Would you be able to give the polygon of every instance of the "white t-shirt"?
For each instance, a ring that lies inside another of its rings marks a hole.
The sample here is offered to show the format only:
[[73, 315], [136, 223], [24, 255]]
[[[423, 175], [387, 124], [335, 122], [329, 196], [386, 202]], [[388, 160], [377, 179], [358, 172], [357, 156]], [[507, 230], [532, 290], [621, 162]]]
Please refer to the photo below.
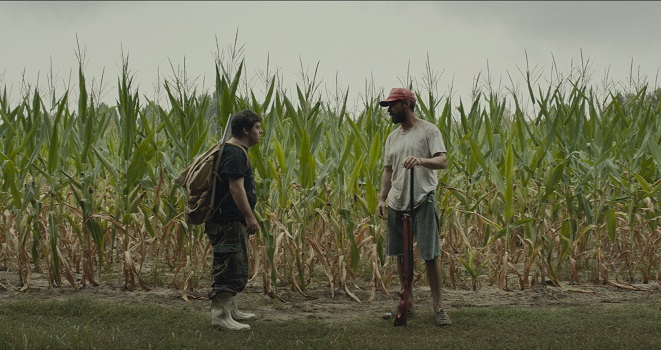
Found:
[[[393, 171], [391, 181], [392, 185], [388, 195], [386, 203], [390, 208], [401, 211], [410, 210], [410, 171], [404, 168], [402, 164], [406, 157], [413, 156], [424, 158], [430, 158], [437, 153], [447, 153], [439, 127], [429, 122], [421, 119], [412, 128], [405, 132], [399, 127], [388, 135], [385, 145], [385, 151], [384, 166], [391, 166]], [[415, 180], [414, 199], [416, 207], [422, 203], [429, 192], [436, 190], [438, 184], [437, 171], [420, 166], [416, 166], [414, 172]]]

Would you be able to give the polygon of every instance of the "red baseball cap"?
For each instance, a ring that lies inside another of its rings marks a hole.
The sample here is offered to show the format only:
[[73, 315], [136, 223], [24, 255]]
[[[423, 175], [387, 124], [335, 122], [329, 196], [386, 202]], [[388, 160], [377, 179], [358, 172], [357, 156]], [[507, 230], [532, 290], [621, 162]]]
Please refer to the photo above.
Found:
[[407, 100], [415, 103], [416, 99], [413, 93], [409, 89], [403, 88], [392, 88], [389, 95], [387, 99], [380, 101], [380, 105], [383, 107], [389, 106], [390, 102], [401, 100]]

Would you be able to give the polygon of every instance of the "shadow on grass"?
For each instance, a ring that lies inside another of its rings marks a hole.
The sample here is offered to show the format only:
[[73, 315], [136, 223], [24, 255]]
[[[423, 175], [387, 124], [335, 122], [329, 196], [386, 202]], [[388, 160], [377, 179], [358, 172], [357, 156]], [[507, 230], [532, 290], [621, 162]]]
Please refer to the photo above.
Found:
[[374, 318], [349, 322], [313, 320], [295, 320], [284, 322], [258, 320], [251, 322], [252, 330], [245, 332], [224, 332], [216, 330], [210, 325], [210, 313], [193, 308], [174, 309], [156, 305], [110, 304], [90, 298], [73, 298], [66, 301], [20, 301], [4, 303], [0, 309], [0, 349], [276, 349], [500, 349], [651, 349], [659, 346], [661, 339], [661, 303], [582, 306], [558, 308], [527, 308], [515, 307], [469, 308], [452, 310], [453, 325], [442, 328], [434, 326], [431, 320], [417, 314], [409, 318], [408, 327], [393, 327], [392, 322]]

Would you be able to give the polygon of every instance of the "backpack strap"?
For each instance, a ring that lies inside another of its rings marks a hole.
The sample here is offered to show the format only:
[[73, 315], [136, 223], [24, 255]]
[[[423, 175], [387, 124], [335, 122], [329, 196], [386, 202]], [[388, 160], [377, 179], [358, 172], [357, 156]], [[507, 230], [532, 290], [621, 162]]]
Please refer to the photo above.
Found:
[[225, 143], [236, 147], [242, 150], [246, 158], [246, 172], [250, 167], [251, 163], [250, 162], [250, 158], [246, 150], [242, 145], [233, 143], [228, 141]]

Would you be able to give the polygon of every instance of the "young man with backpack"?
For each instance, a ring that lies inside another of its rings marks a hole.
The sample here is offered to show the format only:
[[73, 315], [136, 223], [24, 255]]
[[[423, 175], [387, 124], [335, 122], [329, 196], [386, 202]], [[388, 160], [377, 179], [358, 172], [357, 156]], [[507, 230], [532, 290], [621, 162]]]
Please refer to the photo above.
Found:
[[205, 222], [205, 232], [213, 248], [212, 287], [209, 297], [211, 302], [212, 324], [224, 330], [250, 330], [250, 325], [237, 322], [256, 318], [254, 314], [241, 312], [237, 309], [236, 300], [237, 294], [243, 291], [248, 281], [248, 253], [247, 249], [249, 236], [255, 233], [259, 227], [253, 212], [257, 199], [253, 171], [247, 151], [252, 146], [259, 142], [263, 131], [261, 127], [261, 117], [250, 110], [244, 110], [234, 115], [231, 125], [231, 138], [223, 147], [217, 174], [215, 196], [216, 209], [210, 219]]

